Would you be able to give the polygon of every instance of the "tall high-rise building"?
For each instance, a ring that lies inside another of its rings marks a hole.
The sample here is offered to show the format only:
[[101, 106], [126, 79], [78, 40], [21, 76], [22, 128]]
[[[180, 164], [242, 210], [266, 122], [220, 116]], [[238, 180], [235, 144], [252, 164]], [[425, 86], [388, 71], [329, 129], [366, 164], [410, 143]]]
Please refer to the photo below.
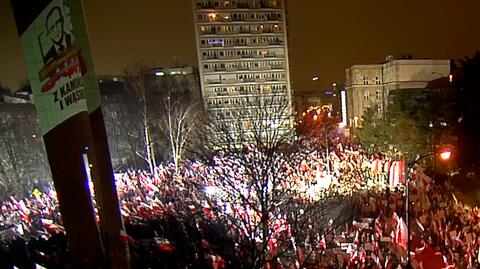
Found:
[[286, 23], [285, 0], [193, 0], [195, 29], [201, 89], [204, 105], [211, 118], [222, 126], [232, 134], [238, 138], [238, 129], [246, 130], [250, 138], [257, 135], [252, 132], [258, 128], [260, 120], [263, 131], [262, 137], [268, 137], [272, 133], [278, 134], [290, 132], [293, 128], [292, 92], [290, 85]]

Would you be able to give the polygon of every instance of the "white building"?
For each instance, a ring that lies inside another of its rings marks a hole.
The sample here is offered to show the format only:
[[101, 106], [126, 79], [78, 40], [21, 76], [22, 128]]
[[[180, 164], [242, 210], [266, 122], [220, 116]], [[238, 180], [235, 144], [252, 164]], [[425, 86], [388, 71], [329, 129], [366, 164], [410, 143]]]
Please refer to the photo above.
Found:
[[346, 70], [346, 81], [345, 85], [347, 104], [347, 124], [354, 127], [358, 127], [362, 116], [369, 107], [375, 107], [378, 115], [383, 115], [388, 104], [388, 96], [390, 91], [398, 89], [418, 89], [425, 88], [430, 81], [443, 77], [448, 77], [450, 73], [450, 60], [413, 59], [410, 57], [402, 57], [396, 58], [389, 56], [384, 64], [354, 65]]
[[290, 131], [293, 127], [292, 93], [290, 86], [286, 25], [285, 4], [283, 0], [193, 0], [194, 6], [194, 18], [201, 89], [204, 105], [209, 114], [215, 121], [220, 122], [231, 132], [235, 132], [234, 124], [240, 124], [242, 128], [248, 130], [258, 118], [258, 110], [268, 110], [261, 115], [267, 115], [268, 126], [277, 130]]

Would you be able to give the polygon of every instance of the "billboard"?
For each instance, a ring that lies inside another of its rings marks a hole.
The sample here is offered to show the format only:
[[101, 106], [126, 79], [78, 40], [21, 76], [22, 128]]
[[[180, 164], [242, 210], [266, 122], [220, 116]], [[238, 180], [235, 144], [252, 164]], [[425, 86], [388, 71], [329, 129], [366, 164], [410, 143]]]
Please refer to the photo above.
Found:
[[43, 135], [53, 128], [72, 116], [83, 111], [87, 111], [87, 106], [84, 87], [81, 78], [88, 71], [81, 52], [75, 44], [76, 42], [73, 30], [69, 6], [63, 0], [52, 0], [20, 35], [21, 45], [27, 61], [27, 71], [33, 92], [34, 100], [40, 120], [40, 125]]

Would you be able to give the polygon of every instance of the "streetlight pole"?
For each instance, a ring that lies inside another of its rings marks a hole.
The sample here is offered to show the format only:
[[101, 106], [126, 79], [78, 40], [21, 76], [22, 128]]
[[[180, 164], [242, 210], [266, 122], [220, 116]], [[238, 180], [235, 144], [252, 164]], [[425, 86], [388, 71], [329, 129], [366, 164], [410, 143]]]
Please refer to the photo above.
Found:
[[329, 150], [328, 137], [325, 124], [324, 123], [324, 127], [323, 125], [325, 141], [326, 151], [326, 162], [327, 174], [330, 175], [330, 167], [329, 154]]
[[426, 154], [415, 159], [409, 167], [407, 171], [406, 178], [406, 211], [407, 233], [407, 264], [405, 268], [408, 269], [413, 269], [413, 267], [411, 263], [411, 242], [410, 238], [411, 234], [410, 213], [411, 212], [410, 207], [410, 197], [409, 193], [410, 179], [412, 171], [415, 165], [421, 160], [425, 158], [430, 156], [435, 155], [435, 152], [431, 152], [427, 154]]
[[[410, 211], [411, 213], [410, 204], [409, 187], [410, 183], [410, 179], [414, 166], [421, 160], [425, 158], [429, 157], [433, 155], [436, 157], [436, 151], [431, 152], [416, 158], [409, 167], [407, 171], [406, 178], [406, 210], [407, 232], [407, 262], [406, 269], [413, 269], [411, 261], [411, 242], [410, 238], [411, 234], [411, 230]], [[447, 148], [440, 153], [440, 158], [445, 161], [449, 160], [451, 156], [451, 150]]]

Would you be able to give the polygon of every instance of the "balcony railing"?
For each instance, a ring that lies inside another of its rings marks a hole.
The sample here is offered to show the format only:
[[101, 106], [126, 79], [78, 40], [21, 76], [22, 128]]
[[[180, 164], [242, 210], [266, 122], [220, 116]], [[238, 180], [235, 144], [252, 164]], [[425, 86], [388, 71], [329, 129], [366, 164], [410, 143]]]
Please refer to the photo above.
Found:
[[268, 33], [279, 34], [284, 33], [280, 30], [270, 29], [265, 29], [261, 32], [264, 33]]
[[239, 31], [218, 31], [217, 34], [222, 35], [235, 35], [239, 34]]
[[206, 80], [207, 84], [219, 84], [222, 82], [219, 80], [214, 80], [208, 79]]
[[265, 46], [269, 44], [265, 42], [266, 43], [256, 43], [250, 42], [245, 44], [247, 45], [245, 46]]
[[240, 59], [241, 57], [237, 55], [232, 55], [234, 56], [218, 56], [218, 59], [227, 60]]
[[223, 78], [222, 83], [229, 84], [239, 83], [242, 82], [240, 79], [224, 79]]
[[200, 32], [202, 36], [203, 35], [213, 35], [217, 34], [216, 31], [210, 30], [212, 31], [202, 31]]
[[271, 5], [267, 3], [260, 3], [260, 5], [256, 4], [252, 5], [247, 3], [237, 3], [236, 5], [222, 6], [217, 6], [212, 3], [197, 3], [197, 10], [202, 9], [214, 9], [218, 10], [239, 9], [261, 9], [259, 8], [266, 9], [279, 9], [282, 7], [279, 5]]
[[220, 31], [212, 30], [204, 31], [200, 31], [200, 35], [229, 35], [248, 34], [280, 34], [284, 33], [280, 30], [271, 30], [265, 29], [265, 30], [258, 31], [260, 30], [251, 30], [253, 31], [248, 30], [244, 30], [226, 31]]
[[285, 43], [281, 41], [271, 41], [273, 42], [268, 42], [268, 45], [282, 45]]
[[255, 71], [269, 70], [271, 68], [268, 66], [254, 66], [249, 69]]
[[209, 55], [207, 56], [203, 56], [203, 59], [206, 60], [219, 59], [215, 56], [211, 56]]
[[271, 82], [286, 81], [286, 78], [277, 78], [270, 77], [266, 78], [253, 78], [233, 79], [224, 79], [220, 80], [214, 79], [210, 79], [206, 80], [207, 85], [208, 84], [234, 84], [241, 83], [264, 82]]
[[247, 18], [243, 21], [252, 22], [256, 22], [267, 21], [267, 18], [265, 17], [261, 18]]

